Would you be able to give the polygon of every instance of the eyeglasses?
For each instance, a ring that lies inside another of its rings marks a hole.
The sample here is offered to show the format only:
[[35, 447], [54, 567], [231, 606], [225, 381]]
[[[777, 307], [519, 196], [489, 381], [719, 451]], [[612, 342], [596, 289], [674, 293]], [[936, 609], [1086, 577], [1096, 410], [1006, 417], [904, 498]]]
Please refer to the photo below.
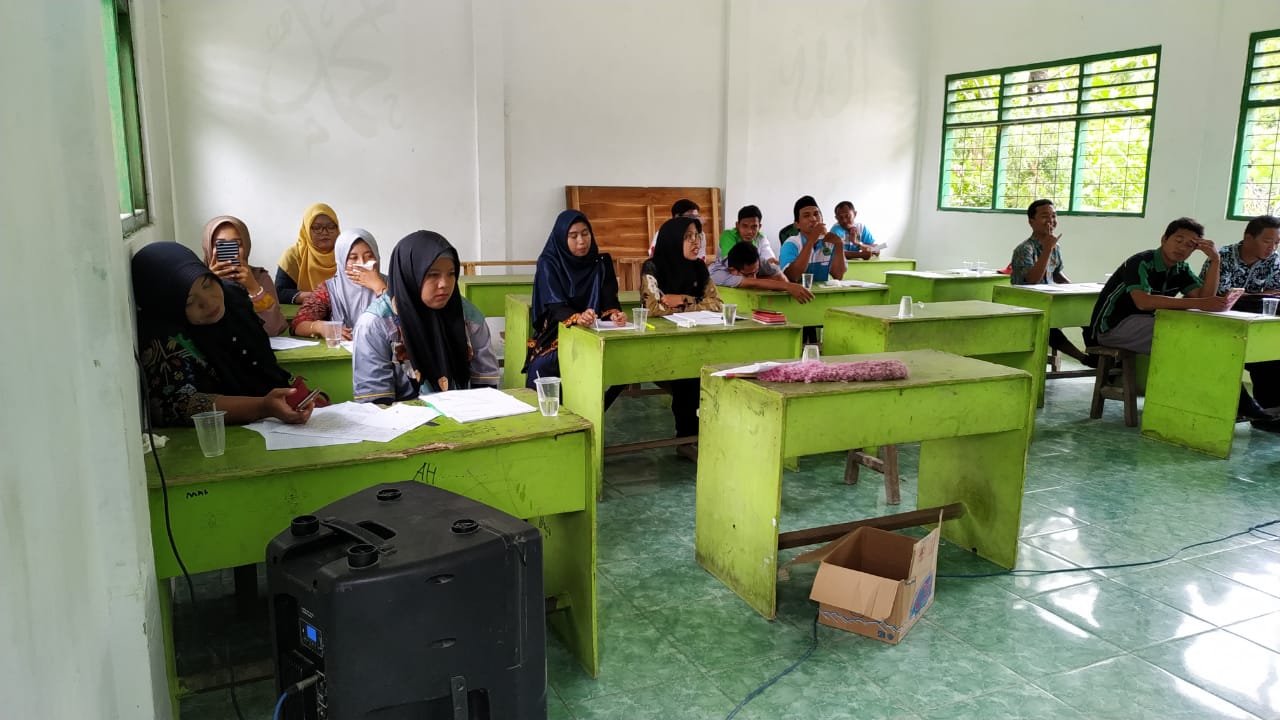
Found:
[[691, 236], [686, 235], [684, 238], [684, 243], [692, 245], [700, 245], [706, 236], [700, 232]]
[[336, 234], [338, 231], [338, 226], [334, 225], [312, 225], [309, 230], [313, 234]]

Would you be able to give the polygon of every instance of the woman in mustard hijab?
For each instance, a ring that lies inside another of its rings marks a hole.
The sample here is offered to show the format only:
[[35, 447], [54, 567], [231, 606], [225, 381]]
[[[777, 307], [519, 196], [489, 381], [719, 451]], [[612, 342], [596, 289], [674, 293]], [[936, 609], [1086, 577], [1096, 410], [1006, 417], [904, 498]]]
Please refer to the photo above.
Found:
[[291, 304], [301, 304], [310, 298], [314, 289], [335, 275], [336, 265], [333, 252], [340, 230], [336, 213], [327, 204], [317, 203], [306, 209], [296, 243], [284, 252], [280, 260], [275, 280], [280, 302]]

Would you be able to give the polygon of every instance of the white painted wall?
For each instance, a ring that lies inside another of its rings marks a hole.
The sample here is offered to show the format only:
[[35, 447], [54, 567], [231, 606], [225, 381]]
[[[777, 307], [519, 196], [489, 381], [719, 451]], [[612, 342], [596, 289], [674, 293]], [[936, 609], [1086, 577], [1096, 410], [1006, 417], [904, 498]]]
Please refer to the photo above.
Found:
[[[1029, 235], [1025, 215], [983, 214], [937, 211], [939, 160], [945, 75], [1156, 45], [1162, 49], [1147, 210], [1145, 218], [1065, 217], [1059, 221], [1068, 276], [1077, 281], [1099, 280], [1134, 252], [1156, 246], [1168, 221], [1187, 214], [1206, 224], [1206, 235], [1221, 244], [1239, 241], [1244, 224], [1225, 220], [1232, 159], [1249, 33], [1280, 27], [1280, 3], [1268, 0], [1080, 0], [1070, 3], [1023, 2], [1016, 0], [933, 1], [923, 43], [929, 54], [924, 80], [915, 221], [907, 249], [927, 268], [955, 267], [966, 257], [979, 257], [1000, 268], [1009, 262], [1013, 246]], [[1204, 257], [1197, 255], [1191, 260], [1197, 268]]]
[[22, 69], [0, 74], [0, 153], [6, 168], [0, 175], [0, 221], [7, 262], [0, 263], [0, 288], [6, 337], [0, 377], [0, 430], [4, 461], [0, 466], [0, 612], [0, 686], [5, 718], [168, 718], [140, 439], [128, 269], [129, 245], [120, 238], [106, 89], [100, 3], [96, 0], [53, 3], [5, 3], [0, 6], [0, 67]]
[[919, 77], [923, 67], [923, 53], [916, 38], [924, 0], [804, 0], [786, 3], [764, 2], [731, 3], [728, 31], [729, 61], [725, 197], [727, 225], [732, 223], [740, 206], [754, 203], [764, 212], [764, 228], [776, 248], [779, 229], [793, 220], [793, 204], [801, 195], [814, 195], [829, 225], [835, 225], [834, 205], [849, 199], [878, 241], [891, 243], [889, 254], [897, 254], [911, 217], [915, 181]]
[[508, 2], [505, 27], [507, 128], [509, 161], [511, 258], [537, 258], [557, 213], [565, 208], [564, 185], [683, 186], [723, 186], [725, 95], [725, 0], [652, 0], [645, 2], [601, 2], [594, 0]]
[[[179, 241], [197, 246], [205, 221], [216, 214], [234, 214], [245, 220], [254, 239], [253, 262], [274, 269], [282, 251], [296, 239], [303, 211], [315, 201], [330, 203], [344, 226], [365, 226], [388, 248], [407, 233], [424, 227], [442, 232], [467, 256], [476, 255], [478, 239], [477, 98], [472, 40], [473, 6], [464, 0], [351, 3], [163, 0], [163, 39], [171, 128], [176, 231]], [[492, 14], [492, 3], [479, 2], [476, 12]]]

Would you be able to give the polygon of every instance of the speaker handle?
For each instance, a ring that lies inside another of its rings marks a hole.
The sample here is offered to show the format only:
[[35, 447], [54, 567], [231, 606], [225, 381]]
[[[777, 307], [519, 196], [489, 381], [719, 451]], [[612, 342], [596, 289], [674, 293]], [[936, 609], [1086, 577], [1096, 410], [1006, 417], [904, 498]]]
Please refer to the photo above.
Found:
[[320, 524], [333, 530], [344, 534], [363, 543], [371, 545], [377, 548], [383, 548], [386, 544], [386, 540], [380, 536], [354, 523], [334, 517], [321, 519]]

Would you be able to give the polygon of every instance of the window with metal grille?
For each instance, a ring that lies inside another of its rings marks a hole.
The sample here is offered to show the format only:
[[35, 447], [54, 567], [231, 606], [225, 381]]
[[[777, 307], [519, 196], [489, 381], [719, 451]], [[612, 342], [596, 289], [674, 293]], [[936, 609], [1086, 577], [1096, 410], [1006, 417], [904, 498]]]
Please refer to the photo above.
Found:
[[107, 87], [117, 172], [117, 186], [123, 235], [127, 236], [149, 222], [148, 201], [143, 160], [143, 137], [139, 108], [135, 69], [134, 47], [128, 0], [102, 0], [104, 42], [106, 51]]
[[1280, 215], [1280, 29], [1251, 34], [1246, 65], [1228, 214], [1229, 219], [1246, 220], [1261, 214]]
[[1023, 212], [1031, 202], [1044, 197], [1053, 200], [1060, 214], [1144, 214], [1159, 67], [1159, 46], [1073, 59], [947, 76], [938, 208], [944, 210]]

